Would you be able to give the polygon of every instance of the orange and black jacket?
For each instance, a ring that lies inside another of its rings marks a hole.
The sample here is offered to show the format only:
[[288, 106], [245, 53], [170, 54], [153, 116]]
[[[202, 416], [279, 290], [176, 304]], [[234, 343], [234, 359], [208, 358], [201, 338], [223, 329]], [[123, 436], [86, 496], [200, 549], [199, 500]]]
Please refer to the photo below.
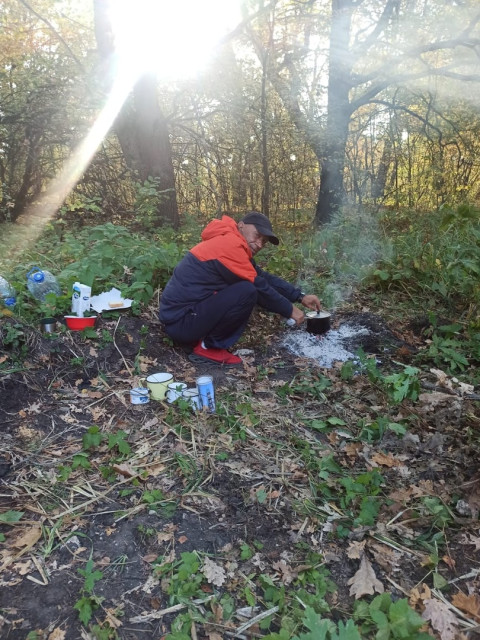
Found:
[[242, 234], [238, 230], [236, 222], [227, 215], [210, 222], [201, 234], [202, 241], [190, 250], [176, 267], [162, 294], [159, 315], [161, 321], [166, 325], [173, 324], [194, 308], [196, 304], [228, 286], [243, 280], [251, 281], [257, 290], [258, 295], [257, 302], [264, 308], [288, 318], [292, 312], [292, 303], [298, 299], [301, 291], [279, 277], [273, 275], [259, 268], [253, 260], [251, 250]]

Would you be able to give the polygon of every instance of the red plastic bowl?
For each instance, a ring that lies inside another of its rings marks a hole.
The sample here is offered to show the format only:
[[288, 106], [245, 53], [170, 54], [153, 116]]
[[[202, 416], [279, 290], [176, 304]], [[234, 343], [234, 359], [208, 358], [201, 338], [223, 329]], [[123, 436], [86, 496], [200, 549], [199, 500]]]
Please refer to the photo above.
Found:
[[97, 316], [85, 317], [83, 318], [75, 316], [64, 316], [65, 321], [67, 326], [70, 330], [77, 331], [85, 329], [87, 327], [94, 327], [96, 322]]

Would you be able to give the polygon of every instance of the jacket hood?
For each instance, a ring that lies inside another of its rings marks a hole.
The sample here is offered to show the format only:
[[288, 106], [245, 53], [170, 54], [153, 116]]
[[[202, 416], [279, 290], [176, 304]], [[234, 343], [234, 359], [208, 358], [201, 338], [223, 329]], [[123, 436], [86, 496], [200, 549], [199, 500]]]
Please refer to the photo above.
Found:
[[221, 219], [214, 219], [206, 226], [201, 235], [201, 240], [206, 241], [216, 237], [222, 236], [232, 232], [237, 234], [243, 238], [238, 230], [236, 221], [228, 216], [224, 215]]

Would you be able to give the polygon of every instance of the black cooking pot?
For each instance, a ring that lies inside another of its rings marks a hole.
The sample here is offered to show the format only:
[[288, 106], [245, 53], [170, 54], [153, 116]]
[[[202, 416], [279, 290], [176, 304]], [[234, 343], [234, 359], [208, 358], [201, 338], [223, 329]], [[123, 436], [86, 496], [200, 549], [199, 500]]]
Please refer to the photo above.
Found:
[[330, 329], [330, 324], [331, 314], [324, 311], [317, 312], [311, 312], [306, 314], [307, 320], [307, 332], [318, 335], [325, 333]]

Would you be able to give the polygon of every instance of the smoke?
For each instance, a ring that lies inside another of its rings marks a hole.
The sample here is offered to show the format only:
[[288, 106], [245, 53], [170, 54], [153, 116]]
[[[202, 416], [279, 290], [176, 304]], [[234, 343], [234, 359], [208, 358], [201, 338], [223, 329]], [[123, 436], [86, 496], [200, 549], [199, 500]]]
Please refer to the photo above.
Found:
[[324, 226], [309, 239], [301, 248], [304, 260], [303, 268], [298, 279], [298, 286], [308, 292], [315, 291], [320, 297], [324, 308], [334, 311], [339, 305], [349, 300], [360, 282], [374, 271], [379, 258], [390, 252], [387, 241], [382, 237], [376, 214], [366, 211], [343, 208], [330, 223]]

